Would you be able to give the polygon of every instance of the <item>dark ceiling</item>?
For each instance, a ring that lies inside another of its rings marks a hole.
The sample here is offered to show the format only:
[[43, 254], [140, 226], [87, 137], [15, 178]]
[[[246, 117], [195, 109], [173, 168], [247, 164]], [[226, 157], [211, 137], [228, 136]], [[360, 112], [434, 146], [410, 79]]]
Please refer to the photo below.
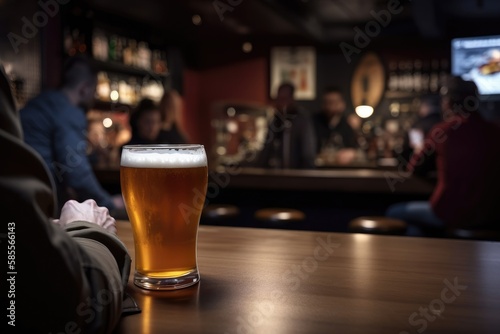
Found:
[[[381, 29], [374, 43], [397, 45], [403, 48], [417, 39], [434, 43], [446, 42], [455, 37], [500, 34], [500, 0], [494, 0], [226, 0], [72, 0], [67, 6], [82, 6], [100, 14], [102, 19], [118, 17], [125, 29], [136, 31], [138, 35], [146, 35], [161, 42], [180, 46], [190, 62], [201, 67], [210, 66], [240, 57], [253, 57], [267, 53], [271, 45], [310, 45], [339, 52], [339, 43], [343, 41], [353, 43], [356, 26], [363, 31], [369, 22], [374, 20], [373, 13], [386, 12], [393, 2], [401, 2], [402, 12], [390, 16], [390, 23]], [[252, 42], [253, 48], [251, 54], [243, 54], [241, 45], [245, 42]], [[0, 5], [14, 4], [15, 0], [0, 0]]]
[[[358, 26], [362, 27], [369, 21], [374, 19], [372, 13], [387, 10], [391, 2], [401, 2], [404, 11], [391, 17], [391, 23], [381, 31], [383, 35], [421, 34], [424, 38], [444, 38], [484, 31], [499, 30], [496, 26], [500, 16], [500, 1], [496, 0], [335, 0], [142, 0], [87, 0], [86, 2], [94, 7], [154, 26], [170, 34], [178, 34], [189, 40], [198, 40], [202, 38], [216, 39], [234, 36], [253, 38], [265, 37], [269, 38], [292, 37], [299, 38], [301, 42], [328, 43], [353, 39], [353, 27]], [[199, 15], [202, 21], [198, 27], [192, 23], [192, 15]]]
[[[342, 41], [352, 42], [355, 34], [353, 28], [358, 27], [364, 31], [367, 22], [374, 20], [373, 13], [386, 12], [391, 3], [398, 0], [181, 0], [81, 0], [86, 4], [103, 12], [112, 13], [148, 26], [168, 41], [181, 45], [192, 54], [206, 54], [206, 59], [197, 59], [196, 63], [201, 66], [218, 62], [222, 63], [241, 53], [241, 44], [247, 41], [253, 44], [253, 53], [266, 52], [269, 46], [283, 44], [291, 45], [310, 44], [325, 48], [338, 48], [338, 44]], [[500, 34], [498, 23], [500, 18], [500, 0], [400, 0], [401, 12], [391, 16], [389, 24], [381, 29], [378, 40], [386, 42], [393, 39], [404, 44], [415, 38], [436, 41], [446, 41], [454, 37], [463, 36]], [[198, 16], [201, 20], [198, 25], [193, 23], [193, 16]], [[214, 50], [221, 51], [219, 56]]]

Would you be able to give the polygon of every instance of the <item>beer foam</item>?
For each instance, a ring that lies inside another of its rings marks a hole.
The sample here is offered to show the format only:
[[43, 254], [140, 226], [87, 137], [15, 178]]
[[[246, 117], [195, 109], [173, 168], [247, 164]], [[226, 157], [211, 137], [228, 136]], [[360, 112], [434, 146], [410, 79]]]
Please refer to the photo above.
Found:
[[121, 159], [121, 166], [140, 168], [190, 168], [207, 166], [207, 159], [204, 149], [201, 147], [192, 150], [169, 148], [139, 148], [123, 149]]

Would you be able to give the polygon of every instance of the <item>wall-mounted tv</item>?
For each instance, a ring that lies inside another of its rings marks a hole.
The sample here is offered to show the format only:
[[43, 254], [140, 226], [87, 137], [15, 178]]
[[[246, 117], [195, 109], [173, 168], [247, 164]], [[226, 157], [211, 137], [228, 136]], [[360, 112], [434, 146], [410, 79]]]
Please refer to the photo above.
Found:
[[460, 76], [465, 80], [474, 81], [478, 87], [479, 93], [484, 96], [493, 95], [500, 95], [500, 36], [487, 36], [483, 37], [461, 38], [452, 39], [452, 75]]

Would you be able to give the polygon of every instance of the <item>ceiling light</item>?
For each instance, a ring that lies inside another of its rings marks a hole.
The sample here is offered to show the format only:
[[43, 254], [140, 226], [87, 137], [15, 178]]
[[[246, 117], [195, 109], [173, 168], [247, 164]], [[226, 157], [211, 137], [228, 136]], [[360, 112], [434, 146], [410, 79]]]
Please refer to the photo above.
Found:
[[248, 53], [249, 53], [253, 50], [253, 46], [252, 43], [248, 42], [244, 42], [246, 43], [243, 43], [242, 48], [243, 52]]
[[366, 118], [370, 117], [373, 113], [374, 112], [374, 108], [370, 106], [366, 105], [361, 105], [355, 108], [355, 110], [356, 114], [360, 117], [362, 118]]
[[202, 23], [202, 19], [200, 15], [196, 14], [192, 16], [192, 23], [197, 26], [201, 25]]

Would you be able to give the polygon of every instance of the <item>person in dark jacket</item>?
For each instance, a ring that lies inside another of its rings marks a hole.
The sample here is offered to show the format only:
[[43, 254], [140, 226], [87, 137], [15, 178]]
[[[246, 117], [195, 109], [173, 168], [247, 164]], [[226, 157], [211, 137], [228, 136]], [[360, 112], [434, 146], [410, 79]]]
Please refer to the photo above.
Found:
[[65, 65], [61, 89], [44, 92], [29, 102], [20, 112], [20, 116], [25, 142], [39, 153], [49, 168], [56, 185], [58, 201], [61, 205], [70, 199], [84, 200], [93, 199], [101, 206], [105, 206], [110, 210], [123, 208], [121, 195], [112, 197], [104, 190], [97, 180], [86, 155], [87, 145], [87, 121], [85, 112], [93, 102], [96, 84], [96, 74], [86, 59], [81, 57], [73, 57]]
[[437, 169], [437, 184], [429, 201], [394, 204], [387, 210], [387, 216], [405, 220], [410, 226], [409, 235], [424, 235], [430, 231], [441, 230], [448, 227], [498, 229], [500, 222], [500, 210], [498, 210], [498, 191], [500, 187], [500, 126], [484, 120], [479, 112], [479, 102], [476, 84], [457, 78], [451, 78], [447, 86], [447, 90], [442, 99], [443, 121], [434, 127], [429, 133], [420, 152], [414, 154], [407, 169], [414, 175], [419, 176], [426, 175], [435, 162]]
[[[39, 154], [23, 142], [23, 135], [8, 81], [0, 65], [0, 146], [5, 157], [0, 166], [0, 202], [2, 206], [2, 218], [5, 229], [15, 235], [15, 244], [9, 242], [11, 250], [15, 251], [16, 259], [12, 261], [10, 271], [18, 272], [8, 276], [15, 279], [15, 292], [8, 302], [15, 309], [13, 314], [7, 312], [6, 322], [20, 333], [58, 333], [71, 331], [77, 333], [111, 333], [121, 318], [124, 294], [130, 270], [131, 260], [123, 243], [117, 238], [114, 218], [110, 217], [106, 208], [100, 207], [91, 199], [81, 204], [71, 200], [63, 206], [61, 215], [58, 220], [53, 220], [57, 207], [53, 181], [49, 170]], [[5, 235], [2, 242], [6, 244]]]
[[263, 148], [256, 158], [251, 164], [256, 167], [283, 169], [310, 169], [315, 167], [315, 137], [312, 122], [307, 112], [295, 104], [294, 97], [295, 87], [289, 83], [284, 83], [279, 87], [275, 104], [275, 114], [269, 124], [266, 140]]
[[160, 143], [158, 139], [162, 126], [161, 119], [161, 114], [158, 106], [150, 99], [147, 98], [140, 101], [138, 105], [131, 115], [129, 121], [131, 128], [132, 136], [129, 142], [124, 145], [145, 145], [158, 144]]
[[345, 165], [351, 163], [356, 157], [356, 149], [359, 147], [356, 139], [356, 134], [347, 121], [346, 110], [346, 103], [341, 90], [335, 87], [328, 87], [323, 95], [323, 106], [321, 111], [313, 117], [317, 141], [317, 147], [316, 151], [318, 154], [325, 150], [335, 151], [335, 159], [337, 163]]

